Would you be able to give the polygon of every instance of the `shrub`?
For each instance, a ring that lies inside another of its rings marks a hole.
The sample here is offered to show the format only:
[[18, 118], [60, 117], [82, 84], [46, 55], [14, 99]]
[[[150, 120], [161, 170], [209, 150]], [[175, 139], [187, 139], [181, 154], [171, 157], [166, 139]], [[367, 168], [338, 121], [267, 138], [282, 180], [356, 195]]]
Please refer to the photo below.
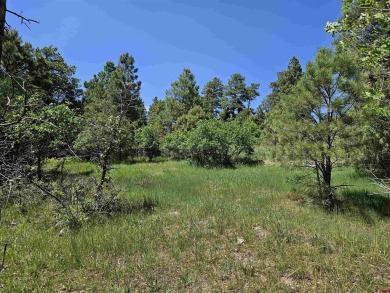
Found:
[[253, 146], [258, 142], [260, 135], [259, 127], [252, 121], [247, 120], [242, 122], [238, 121], [228, 122], [228, 134], [230, 141], [230, 155], [233, 161], [237, 162], [241, 154], [248, 155], [253, 154], [254, 150]]
[[198, 123], [196, 128], [189, 132], [185, 144], [185, 148], [188, 153], [188, 156], [191, 161], [199, 165], [206, 166], [222, 166], [231, 164], [231, 158], [229, 154], [230, 142], [228, 133], [227, 124], [216, 120], [211, 120], [207, 121], [202, 121]]
[[177, 131], [167, 134], [164, 138], [164, 140], [162, 146], [162, 150], [164, 154], [168, 157], [179, 160], [188, 157], [188, 153], [186, 151], [185, 147], [185, 143], [187, 139], [187, 132], [185, 131], [177, 130]]
[[218, 166], [227, 166], [238, 162], [243, 155], [247, 156], [253, 153], [253, 147], [258, 141], [260, 134], [258, 127], [254, 122], [248, 120], [227, 122], [209, 119], [211, 120], [201, 120], [196, 123], [196, 127], [190, 130], [177, 130], [165, 136], [162, 148], [165, 155], [175, 159], [188, 159], [196, 165], [213, 167]]
[[156, 129], [149, 125], [148, 125], [138, 129], [135, 133], [135, 141], [137, 146], [138, 152], [142, 155], [140, 156], [146, 157], [150, 160], [160, 155], [161, 154], [160, 149], [160, 143], [159, 139], [158, 132]]

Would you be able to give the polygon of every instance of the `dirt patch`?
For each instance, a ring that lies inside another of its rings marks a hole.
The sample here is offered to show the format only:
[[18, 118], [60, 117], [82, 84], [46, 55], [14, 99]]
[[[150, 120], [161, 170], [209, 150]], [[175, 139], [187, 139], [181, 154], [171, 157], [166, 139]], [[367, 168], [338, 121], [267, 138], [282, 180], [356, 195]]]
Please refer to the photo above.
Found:
[[266, 230], [259, 226], [258, 226], [254, 228], [256, 236], [257, 241], [258, 240], [262, 240], [268, 237], [270, 233]]

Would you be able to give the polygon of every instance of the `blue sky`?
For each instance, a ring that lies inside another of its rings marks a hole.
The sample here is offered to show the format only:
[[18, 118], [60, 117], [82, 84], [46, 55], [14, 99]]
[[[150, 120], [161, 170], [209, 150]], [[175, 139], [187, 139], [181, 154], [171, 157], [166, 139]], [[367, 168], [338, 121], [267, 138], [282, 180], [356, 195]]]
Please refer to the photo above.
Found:
[[313, 58], [318, 48], [322, 46], [330, 46], [332, 39], [324, 30], [325, 22], [337, 20], [341, 13], [341, 0], [153, 0], [40, 0], [20, 1], [8, 1], [8, 8], [17, 12], [23, 11], [23, 15], [40, 21], [39, 25], [31, 24], [31, 30], [21, 26], [16, 18], [9, 14], [8, 22], [19, 31], [25, 41], [31, 42], [35, 47], [52, 45], [57, 47], [68, 63], [77, 67], [77, 77], [83, 81], [88, 80], [96, 73], [101, 71], [106, 61], [111, 60], [116, 62], [120, 54], [127, 52], [134, 56], [142, 84], [142, 97], [148, 107], [155, 96], [163, 98], [172, 81], [177, 79], [184, 67], [191, 69], [201, 87], [214, 77], [219, 77], [226, 83], [230, 75], [238, 72], [246, 77], [247, 83], [259, 81], [261, 95], [256, 105], [270, 92], [268, 86], [270, 82], [276, 79], [276, 73], [286, 68], [291, 57], [296, 56], [303, 66]]

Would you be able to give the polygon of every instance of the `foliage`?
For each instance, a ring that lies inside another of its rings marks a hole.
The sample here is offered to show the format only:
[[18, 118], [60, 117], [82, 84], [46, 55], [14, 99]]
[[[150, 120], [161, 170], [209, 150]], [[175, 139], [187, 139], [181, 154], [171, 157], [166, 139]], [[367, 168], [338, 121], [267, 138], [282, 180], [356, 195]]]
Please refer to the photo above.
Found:
[[105, 186], [110, 182], [109, 173], [111, 168], [110, 165], [114, 158], [123, 156], [123, 144], [133, 132], [133, 126], [141, 125], [145, 119], [143, 103], [140, 97], [140, 93], [141, 83], [138, 79], [137, 73], [138, 69], [134, 66], [134, 58], [127, 53], [120, 55], [117, 66], [112, 62], [107, 62], [103, 71], [95, 75], [93, 79], [85, 84], [86, 88], [86, 101], [84, 119], [84, 128], [80, 134], [76, 143], [76, 148], [84, 153], [93, 161], [97, 163], [100, 170], [100, 178], [96, 186], [95, 205], [98, 210], [103, 207], [106, 200], [103, 191]]
[[364, 66], [370, 69], [372, 74], [379, 76], [378, 73], [387, 75], [381, 78], [388, 79], [389, 69], [389, 63], [390, 41], [388, 37], [388, 33], [390, 29], [390, 17], [388, 12], [390, 8], [389, 2], [385, 0], [376, 1], [374, 0], [343, 0], [343, 5], [342, 9], [343, 15], [337, 23], [327, 23], [326, 30], [330, 33], [338, 36], [338, 44], [342, 47], [356, 51], [359, 55]]
[[280, 101], [283, 95], [287, 95], [291, 93], [293, 88], [298, 82], [302, 75], [302, 68], [298, 59], [294, 55], [289, 62], [288, 67], [286, 70], [277, 73], [277, 81], [271, 82], [269, 86], [271, 90], [271, 92], [262, 103], [260, 107], [265, 113], [269, 113]]
[[[138, 69], [134, 65], [134, 58], [127, 53], [121, 55], [116, 66], [113, 62], [107, 62], [103, 71], [94, 76], [93, 79], [85, 84], [87, 90], [85, 96], [85, 115], [86, 123], [89, 125], [81, 135], [80, 142], [83, 141], [84, 149], [90, 147], [92, 153], [97, 154], [101, 153], [109, 149], [111, 159], [117, 158], [121, 159], [130, 153], [131, 140], [134, 135], [134, 131], [140, 126], [144, 124], [146, 119], [144, 105], [140, 97], [141, 82], [137, 80], [138, 78], [137, 73]], [[95, 140], [99, 137], [99, 143]]]
[[272, 91], [262, 102], [257, 109], [256, 118], [257, 122], [263, 130], [266, 135], [263, 137], [266, 142], [276, 145], [278, 141], [277, 134], [273, 130], [272, 123], [272, 119], [267, 119], [273, 110], [278, 108], [278, 104], [281, 102], [282, 98], [286, 95], [291, 94], [294, 87], [302, 76], [302, 68], [299, 61], [296, 57], [292, 57], [290, 61], [286, 70], [277, 73], [277, 81], [271, 82], [269, 86]]
[[161, 147], [162, 151], [167, 157], [179, 160], [183, 159], [187, 157], [187, 153], [186, 149], [185, 144], [187, 140], [187, 133], [183, 131], [176, 131], [169, 133], [164, 137], [163, 142]]
[[202, 166], [222, 166], [230, 164], [229, 147], [229, 138], [227, 135], [225, 124], [220, 121], [210, 121], [199, 122], [196, 128], [188, 133], [185, 145], [186, 150], [191, 161]]
[[35, 49], [34, 54], [34, 59], [30, 83], [33, 89], [37, 91], [46, 104], [54, 103], [55, 104], [59, 104], [67, 102], [75, 107], [80, 107], [80, 99], [82, 91], [79, 87], [79, 80], [75, 78], [76, 68], [68, 65], [55, 47], [51, 46], [39, 49]]
[[186, 113], [190, 109], [196, 105], [199, 105], [200, 101], [199, 92], [199, 86], [197, 85], [195, 77], [189, 68], [185, 68], [179, 77], [177, 81], [172, 82], [171, 88], [166, 91], [166, 95], [167, 99], [172, 98], [176, 102], [183, 105], [183, 111], [178, 117]]
[[147, 123], [149, 124], [158, 125], [162, 127], [164, 123], [164, 120], [161, 114], [165, 110], [166, 104], [164, 100], [160, 100], [156, 97], [155, 97], [152, 102], [152, 103], [149, 108], [147, 118]]
[[44, 105], [37, 97], [32, 97], [29, 103], [35, 103], [35, 110], [32, 112], [27, 112], [27, 117], [18, 124], [14, 126], [14, 138], [19, 148], [19, 152], [26, 152], [28, 148], [31, 153], [30, 162], [33, 173], [37, 174], [38, 179], [42, 179], [43, 173], [43, 166], [46, 159], [63, 157], [67, 155], [72, 155], [71, 151], [71, 147], [77, 136], [80, 129], [80, 117], [70, 108], [70, 104], [52, 105], [54, 104]]
[[90, 81], [85, 83], [86, 90], [85, 99], [86, 105], [98, 97], [112, 102], [116, 107], [117, 112], [123, 112], [124, 118], [131, 122], [136, 122], [140, 125], [145, 124], [145, 110], [143, 102], [140, 96], [141, 83], [138, 79], [138, 69], [134, 66], [135, 61], [133, 57], [127, 53], [125, 53], [120, 56], [117, 65], [110, 61], [107, 62], [103, 70], [93, 77]]
[[83, 117], [83, 128], [79, 135], [75, 144], [76, 150], [81, 154], [89, 158], [94, 162], [99, 162], [105, 156], [101, 154], [107, 154], [110, 160], [115, 159], [115, 154], [119, 152], [120, 142], [126, 138], [127, 131], [126, 122], [121, 114], [117, 112], [117, 107], [109, 100], [101, 100], [88, 103], [84, 109], [85, 113]]
[[390, 172], [390, 158], [389, 154], [390, 146], [390, 134], [388, 130], [390, 127], [390, 71], [389, 67], [390, 53], [390, 40], [388, 32], [390, 31], [390, 2], [383, 0], [379, 1], [369, 0], [344, 0], [342, 9], [343, 15], [336, 23], [328, 23], [326, 27], [327, 31], [337, 37], [336, 42], [338, 49], [352, 51], [359, 57], [361, 66], [365, 73], [367, 88], [365, 92], [364, 120], [365, 124], [365, 132], [362, 138], [364, 140], [363, 149], [364, 155], [358, 164], [361, 168], [374, 172], [377, 176], [389, 176]]
[[151, 125], [147, 125], [145, 126], [140, 128], [136, 130], [134, 138], [137, 146], [138, 151], [139, 151], [142, 156], [145, 156], [150, 160], [160, 155], [160, 144], [159, 133], [158, 129], [157, 129]]
[[4, 70], [8, 75], [13, 77], [12, 85], [15, 86], [17, 81], [22, 86], [18, 86], [17, 91], [19, 94], [25, 84], [30, 93], [40, 97], [45, 104], [59, 104], [67, 102], [74, 107], [80, 107], [80, 98], [82, 91], [79, 86], [79, 80], [75, 76], [76, 68], [67, 64], [56, 48], [52, 46], [40, 48], [33, 48], [31, 44], [23, 42], [17, 31], [11, 30], [6, 32], [3, 47], [2, 63]]
[[174, 125], [174, 130], [178, 130], [189, 131], [195, 128], [198, 121], [207, 120], [212, 118], [211, 114], [204, 111], [202, 107], [198, 106], [195, 106], [189, 110], [187, 114], [180, 116]]
[[30, 196], [29, 188], [25, 188], [25, 184], [36, 184], [43, 181], [49, 181], [54, 178], [44, 178], [43, 165], [48, 158], [55, 157], [62, 157], [70, 153], [71, 147], [79, 129], [80, 124], [77, 112], [74, 108], [78, 105], [78, 98], [80, 91], [78, 81], [74, 76], [75, 68], [67, 64], [54, 47], [33, 48], [31, 44], [23, 42], [18, 33], [12, 29], [5, 33], [3, 44], [3, 49], [0, 80], [0, 178], [0, 195], [8, 198], [17, 192], [22, 200]]
[[230, 151], [231, 157], [233, 162], [238, 162], [241, 155], [244, 154], [245, 156], [250, 155], [254, 152], [254, 147], [259, 141], [260, 136], [260, 132], [258, 126], [252, 121], [248, 120], [238, 121], [227, 123], [228, 129], [228, 135], [230, 139]]
[[189, 113], [185, 109], [184, 104], [177, 102], [174, 98], [168, 97], [164, 100], [159, 100], [155, 98], [152, 105], [150, 106], [149, 113], [148, 122], [160, 130], [160, 136], [164, 136], [164, 135], [173, 131], [176, 123], [180, 117]]
[[258, 126], [254, 123], [249, 121], [239, 122], [241, 121], [225, 122], [217, 120], [209, 120], [207, 121], [200, 121], [197, 125], [197, 127], [189, 132], [186, 140], [184, 143], [184, 147], [190, 160], [195, 163], [202, 166], [223, 166], [230, 165], [238, 161], [241, 154], [247, 155], [253, 153], [253, 146], [257, 143], [259, 135]]
[[202, 91], [202, 98], [201, 102], [203, 110], [207, 113], [213, 114], [217, 118], [221, 107], [221, 101], [224, 96], [225, 90], [222, 80], [218, 78], [215, 78], [208, 82], [207, 82]]
[[220, 114], [221, 119], [225, 120], [234, 119], [239, 113], [245, 109], [245, 103], [247, 103], [246, 109], [251, 110], [250, 105], [253, 100], [260, 95], [258, 91], [260, 84], [256, 83], [252, 83], [248, 86], [246, 85], [244, 76], [238, 73], [236, 73], [231, 75], [225, 90], [225, 97], [221, 100], [221, 104], [222, 110]]
[[359, 84], [359, 73], [354, 57], [346, 53], [335, 53], [331, 49], [321, 48], [318, 52], [314, 61], [307, 64], [306, 71], [294, 89], [291, 95], [283, 96], [279, 106], [272, 113], [270, 117], [270, 125], [279, 138], [279, 156], [297, 161], [301, 164], [310, 166], [316, 171], [317, 177], [318, 193], [331, 207], [334, 203], [334, 188], [332, 184], [332, 172], [337, 163], [346, 160], [351, 152], [357, 148], [353, 138], [358, 128], [353, 118], [353, 114], [360, 102], [361, 88]]

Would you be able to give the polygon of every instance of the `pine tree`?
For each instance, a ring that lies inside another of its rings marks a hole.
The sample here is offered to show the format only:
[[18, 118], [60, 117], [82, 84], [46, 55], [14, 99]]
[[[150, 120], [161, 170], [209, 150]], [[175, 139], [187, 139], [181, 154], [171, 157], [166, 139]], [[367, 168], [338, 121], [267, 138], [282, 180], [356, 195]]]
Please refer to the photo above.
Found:
[[[260, 85], [256, 83], [252, 83], [248, 86], [246, 86], [245, 77], [238, 73], [236, 73], [231, 75], [225, 90], [225, 96], [221, 102], [222, 107], [221, 118], [225, 120], [233, 119], [241, 112], [246, 108], [251, 112], [254, 112], [250, 108], [250, 104], [259, 94], [258, 90]], [[245, 108], [245, 103], [248, 105]]]
[[116, 157], [120, 160], [128, 153], [132, 142], [132, 137], [136, 129], [140, 127], [146, 119], [144, 113], [145, 111], [143, 103], [140, 97], [141, 83], [138, 79], [137, 73], [138, 71], [134, 64], [134, 58], [127, 53], [121, 55], [116, 66], [113, 62], [107, 62], [103, 71], [94, 76], [92, 80], [85, 83], [86, 90], [85, 115], [84, 113], [85, 125], [84, 129], [79, 135], [77, 145], [79, 149], [85, 153], [92, 159], [98, 162], [101, 172], [101, 178], [98, 187], [98, 191], [102, 189], [106, 181], [112, 159]]
[[354, 123], [353, 114], [360, 102], [361, 86], [359, 73], [356, 62], [351, 54], [334, 53], [331, 49], [321, 48], [318, 52], [314, 61], [307, 64], [306, 71], [290, 95], [283, 95], [277, 108], [271, 112], [270, 119], [273, 130], [279, 138], [279, 155], [306, 165], [313, 167], [317, 175], [319, 195], [332, 207], [335, 201], [334, 187], [332, 183], [332, 176], [334, 168], [340, 160], [344, 160], [348, 158], [347, 154], [353, 151], [356, 145], [351, 144], [356, 127]]
[[266, 98], [264, 102], [262, 103], [261, 108], [263, 110], [267, 113], [271, 111], [274, 106], [281, 100], [281, 96], [284, 95], [290, 94], [293, 88], [298, 82], [302, 75], [302, 68], [299, 61], [296, 57], [292, 57], [286, 70], [277, 73], [277, 77], [278, 77], [276, 81], [270, 83], [271, 92]]
[[221, 99], [223, 98], [224, 94], [224, 86], [222, 81], [218, 78], [214, 78], [205, 85], [202, 91], [202, 107], [206, 113], [209, 113], [215, 115], [213, 116], [218, 116], [221, 106]]
[[166, 99], [171, 98], [176, 102], [183, 105], [183, 113], [180, 113], [181, 115], [186, 114], [193, 106], [200, 105], [199, 88], [196, 81], [194, 74], [190, 70], [186, 68], [180, 75], [177, 81], [172, 82], [171, 88], [166, 91]]

